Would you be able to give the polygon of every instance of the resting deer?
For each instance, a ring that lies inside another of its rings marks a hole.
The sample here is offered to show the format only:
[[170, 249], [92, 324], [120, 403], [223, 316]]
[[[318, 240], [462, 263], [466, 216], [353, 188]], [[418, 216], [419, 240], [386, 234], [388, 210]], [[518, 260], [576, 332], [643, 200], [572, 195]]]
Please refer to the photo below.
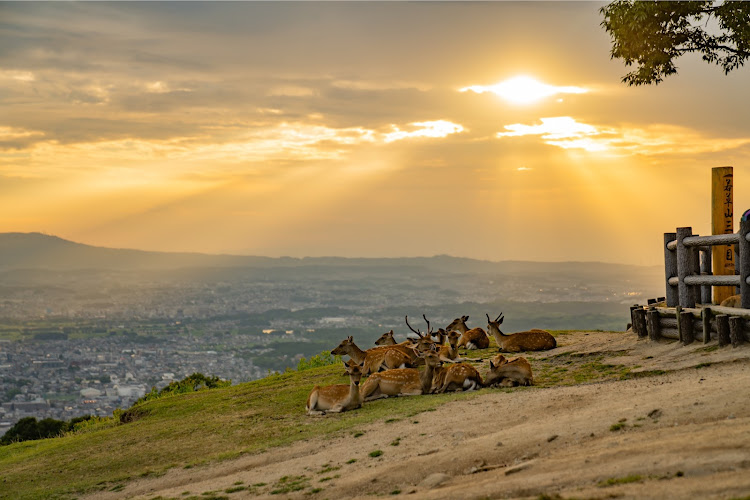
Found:
[[375, 341], [376, 346], [382, 346], [380, 347], [389, 346], [403, 346], [408, 347], [414, 345], [415, 341], [409, 338], [401, 343], [397, 343], [395, 339], [393, 330], [391, 330], [383, 334]]
[[739, 308], [741, 307], [741, 295], [733, 295], [723, 300], [720, 304], [720, 306], [726, 307]]
[[503, 334], [499, 327], [504, 319], [502, 312], [493, 322], [487, 314], [488, 323], [487, 328], [494, 337], [500, 350], [504, 352], [512, 352], [533, 351], [548, 350], [556, 347], [556, 339], [548, 332], [544, 330], [534, 329], [507, 335]]
[[[439, 347], [438, 353], [442, 361], [453, 362], [458, 362], [465, 361], [465, 359], [459, 357], [458, 348], [459, 339], [461, 335], [456, 331], [454, 330], [445, 335], [447, 342]], [[439, 331], [443, 331], [441, 328]]]
[[320, 387], [316, 385], [312, 390], [307, 399], [306, 408], [308, 415], [325, 415], [326, 412], [336, 413], [356, 409], [362, 407], [362, 398], [360, 394], [359, 385], [362, 375], [362, 368], [358, 365], [351, 366], [344, 364], [346, 371], [350, 379], [350, 385], [339, 384]]
[[469, 329], [466, 324], [466, 322], [469, 318], [469, 316], [461, 316], [463, 317], [454, 319], [446, 328], [447, 331], [456, 330], [460, 331], [462, 335], [458, 345], [461, 347], [465, 347], [468, 349], [486, 349], [489, 345], [489, 338], [484, 330], [480, 328]]
[[[364, 383], [359, 391], [364, 401], [368, 401], [391, 396], [400, 396], [428, 394], [432, 388], [433, 372], [439, 361], [427, 366], [421, 372], [415, 368], [394, 369], [372, 374]], [[430, 352], [419, 357], [434, 357], [437, 361], [437, 354]]]
[[522, 357], [518, 357], [508, 360], [501, 354], [497, 354], [490, 362], [490, 370], [485, 378], [484, 386], [489, 387], [494, 385], [498, 385], [502, 387], [512, 387], [517, 385], [528, 386], [532, 385], [533, 379], [531, 367], [527, 360]]
[[435, 364], [431, 390], [432, 393], [443, 393], [449, 390], [456, 391], [462, 390], [467, 391], [483, 387], [483, 382], [480, 374], [473, 366], [463, 363], [453, 364], [447, 367], [439, 366], [440, 360], [437, 355], [425, 357], [425, 365]]
[[362, 351], [354, 342], [351, 335], [340, 343], [331, 353], [335, 355], [342, 355], [346, 354], [350, 356], [354, 362], [363, 366], [362, 371], [363, 376], [385, 369], [403, 368], [412, 364], [412, 359], [410, 355], [395, 346], [389, 346], [385, 348], [373, 348], [372, 350]]

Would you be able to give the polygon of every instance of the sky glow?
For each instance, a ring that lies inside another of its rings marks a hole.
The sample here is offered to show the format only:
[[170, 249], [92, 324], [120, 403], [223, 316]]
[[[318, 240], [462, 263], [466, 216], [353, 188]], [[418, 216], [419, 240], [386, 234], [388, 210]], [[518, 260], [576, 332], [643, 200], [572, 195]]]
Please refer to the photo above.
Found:
[[[599, 2], [0, 2], [0, 138], [0, 232], [44, 232], [87, 244], [123, 248], [260, 255], [380, 257], [448, 255], [494, 260], [585, 260], [661, 265], [660, 235], [682, 225], [707, 235], [710, 167], [732, 165], [735, 169], [735, 212], [750, 207], [750, 115], [750, 68], [726, 75], [695, 57], [680, 58], [679, 74], [656, 86], [629, 88], [619, 82], [627, 68], [609, 57], [610, 42], [600, 25]], [[554, 225], [538, 230], [555, 213]]]

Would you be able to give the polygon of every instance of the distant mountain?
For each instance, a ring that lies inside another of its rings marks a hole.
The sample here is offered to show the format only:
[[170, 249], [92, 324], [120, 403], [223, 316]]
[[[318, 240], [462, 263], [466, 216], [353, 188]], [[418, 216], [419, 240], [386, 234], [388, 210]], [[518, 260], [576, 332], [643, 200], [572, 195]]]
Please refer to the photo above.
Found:
[[161, 252], [97, 247], [73, 242], [54, 236], [37, 233], [0, 233], [0, 272], [23, 269], [41, 269], [59, 271], [84, 270], [166, 270], [192, 268], [268, 268], [311, 267], [360, 269], [372, 271], [378, 268], [415, 268], [442, 273], [499, 273], [522, 276], [549, 273], [556, 275], [584, 276], [605, 274], [616, 276], [626, 276], [633, 272], [655, 273], [657, 268], [593, 262], [561, 262], [554, 263], [515, 261], [505, 261], [495, 262], [442, 255], [431, 257], [398, 258], [288, 257], [272, 258], [268, 257]]

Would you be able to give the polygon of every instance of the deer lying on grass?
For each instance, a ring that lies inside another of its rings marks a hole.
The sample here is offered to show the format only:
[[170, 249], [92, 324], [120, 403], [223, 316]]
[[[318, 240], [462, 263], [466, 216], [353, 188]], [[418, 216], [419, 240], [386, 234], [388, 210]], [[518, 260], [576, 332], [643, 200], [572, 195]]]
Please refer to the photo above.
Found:
[[490, 362], [490, 370], [486, 376], [484, 383], [485, 388], [496, 385], [503, 387], [512, 387], [517, 385], [528, 386], [533, 385], [533, 377], [531, 367], [527, 360], [522, 357], [518, 357], [508, 360], [501, 354], [497, 354]]
[[460, 331], [462, 335], [458, 345], [460, 347], [465, 347], [468, 349], [486, 349], [489, 345], [489, 338], [484, 330], [480, 328], [469, 329], [466, 324], [466, 322], [469, 318], [469, 316], [461, 316], [463, 317], [454, 319], [445, 329], [448, 331], [456, 330]]
[[512, 352], [533, 351], [548, 350], [556, 347], [556, 339], [548, 332], [544, 330], [534, 329], [513, 334], [507, 335], [503, 334], [499, 327], [504, 319], [502, 312], [493, 322], [487, 313], [488, 325], [488, 329], [495, 339], [501, 352]]
[[367, 351], [362, 351], [354, 342], [351, 335], [340, 343], [331, 353], [335, 355], [349, 355], [355, 363], [362, 365], [362, 374], [366, 376], [384, 369], [404, 368], [413, 364], [411, 356], [396, 346], [389, 346], [382, 348], [374, 348]]
[[434, 369], [439, 362], [434, 352], [429, 352], [419, 356], [423, 358], [433, 357], [437, 360], [432, 366], [428, 365], [421, 372], [415, 368], [392, 369], [372, 374], [364, 383], [360, 389], [360, 393], [364, 401], [368, 401], [391, 396], [403, 396], [427, 394], [431, 391]]
[[446, 335], [442, 327], [439, 331], [444, 339], [439, 348], [438, 353], [441, 360], [447, 362], [458, 362], [465, 361], [465, 359], [459, 357], [458, 346], [459, 340], [461, 335], [455, 330], [450, 332]]
[[344, 364], [346, 371], [350, 379], [350, 385], [339, 384], [320, 387], [316, 385], [312, 390], [307, 399], [306, 408], [308, 415], [324, 415], [328, 412], [335, 413], [356, 409], [362, 407], [362, 398], [360, 394], [359, 385], [362, 375], [362, 368], [358, 365], [351, 366]]
[[397, 343], [395, 339], [393, 330], [391, 330], [383, 334], [375, 341], [376, 346], [383, 347], [394, 346], [398, 346], [409, 347], [415, 345], [415, 340], [408, 338], [404, 342]]
[[741, 308], [741, 295], [733, 295], [723, 300], [720, 304], [720, 306], [726, 307]]
[[454, 391], [458, 391], [462, 390], [467, 391], [477, 389], [483, 387], [483, 383], [480, 373], [472, 366], [464, 363], [452, 364], [448, 367], [440, 366], [440, 357], [435, 353], [424, 357], [426, 366], [434, 365], [434, 371], [432, 379], [431, 393], [443, 393], [449, 390]]

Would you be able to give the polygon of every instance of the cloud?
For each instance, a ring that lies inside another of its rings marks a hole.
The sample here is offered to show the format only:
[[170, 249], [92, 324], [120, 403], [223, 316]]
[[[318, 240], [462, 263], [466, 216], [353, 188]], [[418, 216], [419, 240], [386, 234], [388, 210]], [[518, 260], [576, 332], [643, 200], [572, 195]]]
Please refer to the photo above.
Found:
[[417, 122], [409, 124], [416, 129], [409, 131], [401, 130], [398, 126], [393, 126], [394, 131], [386, 134], [384, 139], [386, 143], [412, 138], [442, 138], [446, 136], [464, 131], [464, 127], [446, 120], [435, 120], [437, 121]]
[[626, 125], [607, 127], [579, 122], [570, 116], [541, 118], [539, 124], [528, 125], [519, 123], [503, 126], [508, 131], [495, 134], [499, 138], [529, 136], [539, 136], [545, 144], [567, 149], [582, 149], [589, 152], [606, 152], [616, 155], [656, 155], [713, 153], [737, 148], [750, 144], [750, 137], [726, 138], [710, 137], [690, 128], [666, 124], [656, 124], [645, 127]]
[[509, 101], [519, 104], [526, 104], [559, 94], [579, 94], [588, 92], [588, 89], [574, 86], [556, 86], [547, 84], [530, 77], [524, 76], [518, 76], [493, 85], [486, 86], [478, 85], [471, 86], [460, 89], [460, 93], [470, 91], [481, 94], [487, 92], [493, 93]]

